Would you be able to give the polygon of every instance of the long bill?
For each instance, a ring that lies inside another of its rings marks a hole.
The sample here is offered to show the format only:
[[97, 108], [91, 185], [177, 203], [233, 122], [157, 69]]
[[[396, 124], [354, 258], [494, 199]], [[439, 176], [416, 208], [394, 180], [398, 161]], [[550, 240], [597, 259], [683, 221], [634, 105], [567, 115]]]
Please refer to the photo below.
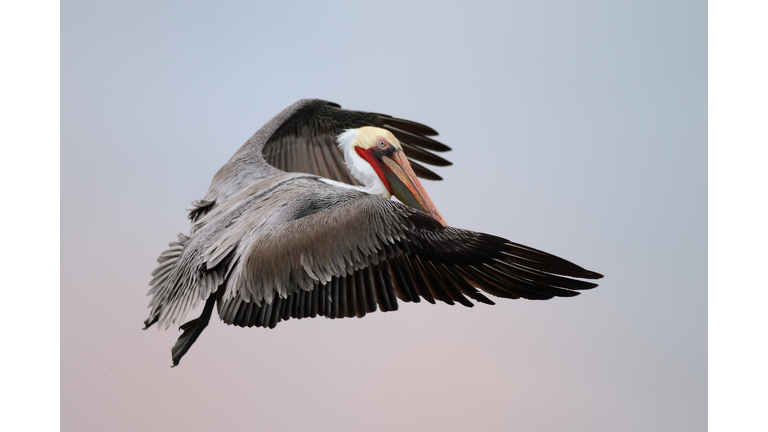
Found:
[[443, 218], [427, 194], [411, 167], [403, 151], [398, 149], [390, 157], [384, 156], [380, 159], [390, 170], [383, 170], [391, 189], [391, 193], [397, 197], [402, 202], [412, 207], [421, 209], [439, 221], [442, 225], [447, 226], [447, 222]]

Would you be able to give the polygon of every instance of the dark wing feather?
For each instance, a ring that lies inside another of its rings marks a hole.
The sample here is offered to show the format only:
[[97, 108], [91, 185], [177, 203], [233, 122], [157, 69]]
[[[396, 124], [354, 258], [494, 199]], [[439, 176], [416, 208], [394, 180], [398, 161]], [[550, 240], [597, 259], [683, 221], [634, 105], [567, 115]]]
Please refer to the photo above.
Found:
[[448, 166], [450, 162], [432, 153], [447, 151], [451, 149], [428, 136], [438, 135], [432, 128], [412, 121], [394, 118], [388, 115], [359, 111], [343, 110], [338, 104], [316, 99], [303, 99], [288, 107], [273, 118], [255, 133], [216, 174], [204, 199], [194, 202], [189, 217], [195, 223], [225, 200], [241, 191], [259, 179], [276, 175], [281, 171], [312, 174], [354, 185], [359, 185], [358, 181], [352, 177], [337, 146], [336, 138], [345, 129], [367, 126], [383, 127], [393, 132], [401, 142], [416, 175], [427, 180], [442, 180], [440, 176], [424, 166], [417, 163], [412, 159], [436, 166]]
[[[409, 159], [436, 166], [450, 166], [450, 162], [436, 155], [432, 151], [445, 152], [451, 148], [428, 137], [437, 135], [436, 131], [428, 126], [382, 114], [341, 109], [340, 105], [321, 100], [307, 101], [282, 123], [269, 138], [263, 148], [263, 155], [267, 163], [283, 171], [308, 173], [359, 186], [358, 181], [352, 177], [344, 162], [342, 152], [337, 148], [336, 138], [343, 130], [365, 126], [375, 126], [389, 129], [400, 140]], [[416, 175], [428, 180], [441, 180], [442, 178], [424, 166], [418, 164], [418, 169], [414, 168]]]
[[[593, 288], [597, 284], [579, 279], [598, 279], [602, 276], [556, 256], [491, 235], [444, 226], [424, 213], [399, 203], [376, 196], [360, 194], [355, 200], [338, 200], [340, 204], [324, 207], [311, 214], [303, 211], [300, 218], [283, 225], [284, 233], [271, 232], [268, 242], [282, 246], [280, 253], [290, 256], [304, 252], [314, 257], [309, 270], [316, 275], [326, 274], [331, 267], [340, 271], [326, 280], [320, 278], [310, 285], [290, 286], [285, 297], [275, 295], [274, 300], [248, 301], [241, 295], [220, 296], [218, 306], [220, 316], [226, 323], [242, 326], [274, 327], [279, 321], [320, 316], [329, 318], [360, 317], [377, 310], [387, 311], [398, 310], [398, 301], [417, 302], [422, 298], [433, 304], [435, 300], [472, 307], [473, 301], [494, 304], [485, 294], [505, 298], [546, 299], [579, 295], [578, 291]], [[344, 226], [345, 236], [339, 236], [339, 228]], [[299, 267], [291, 271], [306, 271]], [[343, 194], [356, 194], [353, 190]]]

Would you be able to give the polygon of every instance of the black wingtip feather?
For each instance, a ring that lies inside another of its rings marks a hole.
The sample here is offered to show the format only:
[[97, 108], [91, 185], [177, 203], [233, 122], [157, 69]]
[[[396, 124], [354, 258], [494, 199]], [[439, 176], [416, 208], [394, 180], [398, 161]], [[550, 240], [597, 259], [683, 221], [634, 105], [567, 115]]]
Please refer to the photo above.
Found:
[[412, 121], [393, 117], [385, 114], [373, 113], [381, 118], [381, 127], [386, 127], [388, 126], [393, 127], [416, 134], [427, 136], [437, 136], [438, 132], [434, 129], [424, 124]]
[[440, 181], [444, 179], [437, 174], [419, 164], [414, 161], [410, 160], [410, 164], [415, 174], [420, 178], [427, 180]]
[[384, 125], [384, 127], [392, 132], [398, 139], [428, 150], [439, 152], [445, 152], [453, 150], [450, 147], [438, 141], [421, 134], [413, 133], [391, 125]]
[[414, 159], [431, 165], [443, 167], [452, 165], [453, 163], [433, 153], [424, 150], [405, 141], [401, 141], [402, 146], [406, 156], [410, 159]]
[[511, 242], [503, 238], [487, 234], [481, 234], [477, 239], [477, 243], [486, 245], [490, 249], [500, 250], [505, 256], [505, 261], [516, 264], [559, 275], [566, 276], [589, 279], [597, 279], [602, 278], [602, 275], [585, 269], [567, 260], [545, 252], [519, 244]]

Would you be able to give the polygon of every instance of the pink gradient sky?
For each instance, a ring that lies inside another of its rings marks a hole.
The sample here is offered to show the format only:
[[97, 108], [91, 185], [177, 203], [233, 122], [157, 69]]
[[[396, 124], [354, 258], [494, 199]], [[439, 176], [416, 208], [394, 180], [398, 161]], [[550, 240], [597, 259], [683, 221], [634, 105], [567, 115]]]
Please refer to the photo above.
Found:
[[[705, 430], [707, 418], [707, 7], [705, 2], [616, 2], [447, 5], [443, 3], [404, 2], [378, 6], [233, 3], [223, 6], [168, 2], [106, 3], [77, 1], [62, 4], [61, 57], [61, 428], [65, 431], [209, 430], [490, 431], [660, 431]], [[140, 331], [147, 312], [149, 275], [160, 252], [188, 225], [184, 209], [204, 194], [214, 173], [255, 130], [285, 107], [303, 97], [323, 97], [347, 108], [376, 111], [422, 122], [440, 131], [440, 140], [455, 149], [445, 156], [455, 164], [437, 171], [446, 181], [423, 183], [441, 212], [451, 225], [496, 234], [561, 256], [606, 275], [599, 288], [577, 297], [544, 302], [499, 300], [495, 306], [402, 305], [397, 313], [374, 313], [362, 319], [288, 321], [271, 330], [224, 326], [216, 317], [177, 368], [171, 369], [170, 351], [178, 331]]]

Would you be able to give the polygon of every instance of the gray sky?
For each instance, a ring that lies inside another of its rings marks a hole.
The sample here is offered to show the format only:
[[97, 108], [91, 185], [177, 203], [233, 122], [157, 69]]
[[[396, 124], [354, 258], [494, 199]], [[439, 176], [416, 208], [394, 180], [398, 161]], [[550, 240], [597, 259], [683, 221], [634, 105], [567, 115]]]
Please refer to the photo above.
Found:
[[[230, 2], [226, 6], [192, 2], [64, 2], [61, 13], [61, 427], [65, 431], [206, 430], [212, 429], [416, 431], [420, 430], [653, 431], [705, 430], [707, 419], [707, 4], [703, 2], [535, 2], [510, 4], [477, 2], [464, 6], [409, 1], [376, 5]], [[561, 256], [605, 275], [600, 287], [575, 298], [539, 302], [499, 300], [495, 306], [402, 305], [398, 313], [374, 313], [360, 320], [290, 320], [272, 330], [235, 328], [214, 319], [178, 367], [170, 370], [170, 349], [179, 334], [176, 330], [142, 332], [149, 278], [158, 254], [189, 225], [184, 209], [204, 194], [216, 170], [262, 125], [286, 106], [304, 97], [321, 97], [351, 108], [385, 113], [429, 124], [453, 150], [445, 156], [455, 165], [436, 170], [446, 181], [423, 183], [442, 214], [451, 225], [494, 234]]]

